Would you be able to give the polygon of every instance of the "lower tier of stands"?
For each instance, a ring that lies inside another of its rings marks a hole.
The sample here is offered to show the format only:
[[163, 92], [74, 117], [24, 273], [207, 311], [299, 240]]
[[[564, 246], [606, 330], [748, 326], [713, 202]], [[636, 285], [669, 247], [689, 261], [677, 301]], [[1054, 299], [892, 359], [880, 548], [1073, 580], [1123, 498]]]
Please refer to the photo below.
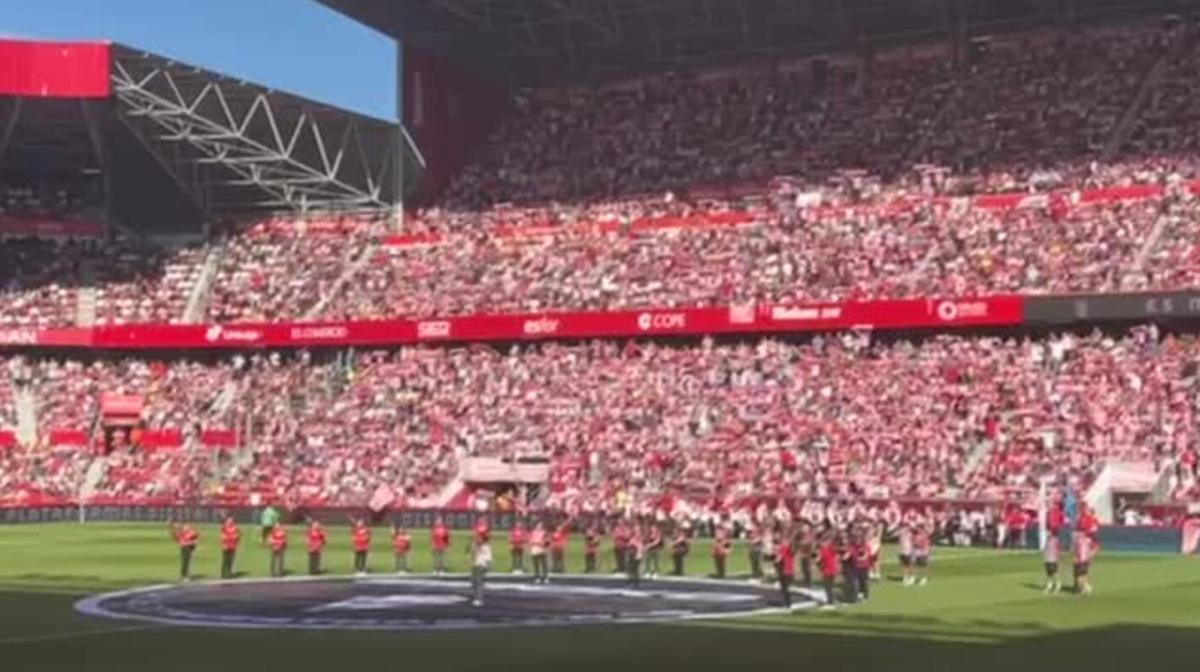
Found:
[[[756, 497], [837, 498], [961, 498], [986, 501], [1027, 501], [1043, 481], [1083, 489], [1110, 459], [1136, 461], [1152, 471], [1164, 501], [1200, 501], [1197, 461], [1200, 422], [1200, 337], [1163, 334], [1151, 326], [1120, 335], [940, 336], [914, 341], [891, 341], [860, 332], [826, 335], [802, 344], [762, 338], [727, 344], [711, 342], [669, 345], [647, 341], [530, 344], [503, 348], [422, 346], [315, 357], [300, 353], [235, 353], [215, 359], [154, 361], [136, 358], [92, 361], [36, 357], [4, 362], [11, 394], [0, 395], [0, 421], [12, 427], [0, 451], [0, 505], [75, 500], [138, 503], [204, 502], [235, 505], [265, 498], [312, 506], [362, 506], [382, 490], [397, 504], [435, 503], [462, 490], [462, 467], [469, 458], [545, 460], [550, 469], [540, 503], [569, 510], [650, 506], [729, 507]], [[138, 430], [104, 432], [103, 394], [137, 395], [144, 401]], [[35, 441], [18, 442], [21, 402], [36, 408]]]

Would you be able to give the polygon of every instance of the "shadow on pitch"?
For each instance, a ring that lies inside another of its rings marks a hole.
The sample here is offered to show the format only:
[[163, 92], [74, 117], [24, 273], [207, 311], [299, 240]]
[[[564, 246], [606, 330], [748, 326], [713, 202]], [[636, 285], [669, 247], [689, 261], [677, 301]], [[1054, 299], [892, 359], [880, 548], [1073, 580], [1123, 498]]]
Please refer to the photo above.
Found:
[[[1184, 669], [1195, 660], [1200, 628], [1123, 624], [1073, 631], [1053, 630], [1051, 625], [999, 621], [985, 617], [955, 621], [936, 618], [853, 613], [849, 610], [828, 615], [796, 614], [736, 621], [648, 626], [574, 627], [441, 632], [249, 632], [187, 628], [157, 628], [151, 631], [115, 632], [67, 646], [57, 641], [0, 644], [0, 659], [20, 670], [109, 669], [136, 672], [178, 669], [179, 651], [237, 651], [237, 656], [222, 656], [219, 667], [225, 672], [277, 669], [335, 670], [344, 668], [349, 656], [367, 668], [385, 669], [395, 658], [398, 645], [415, 669], [548, 671], [679, 670], [706, 672], [710, 670], [795, 668], [833, 670], [875, 669], [896, 672], [968, 669], [972, 672], [1083, 669], [1089, 672], [1124, 671], [1148, 664]], [[74, 597], [0, 588], [0, 640], [88, 626], [92, 630], [113, 624], [103, 619], [82, 619], [73, 612]], [[197, 670], [213, 661], [197, 659]]]

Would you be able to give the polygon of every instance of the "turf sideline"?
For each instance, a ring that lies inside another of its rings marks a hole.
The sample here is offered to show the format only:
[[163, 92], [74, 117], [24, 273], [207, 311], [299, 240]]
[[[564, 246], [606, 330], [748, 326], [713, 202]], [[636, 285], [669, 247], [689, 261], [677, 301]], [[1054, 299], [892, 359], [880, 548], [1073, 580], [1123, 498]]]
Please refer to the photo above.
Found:
[[0, 638], [0, 646], [8, 645], [67, 640], [91, 636], [106, 635], [161, 629], [165, 626], [154, 624], [131, 626], [116, 628], [89, 630], [75, 632], [5, 638]]

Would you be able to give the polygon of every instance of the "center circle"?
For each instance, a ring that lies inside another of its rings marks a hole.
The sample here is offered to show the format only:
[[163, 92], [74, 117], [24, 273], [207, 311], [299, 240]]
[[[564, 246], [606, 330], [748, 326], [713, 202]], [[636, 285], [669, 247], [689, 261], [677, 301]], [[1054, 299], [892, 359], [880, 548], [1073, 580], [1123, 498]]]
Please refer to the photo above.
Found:
[[[192, 627], [254, 628], [322, 630], [417, 630], [661, 622], [673, 620], [732, 617], [783, 612], [783, 600], [777, 590], [752, 583], [698, 579], [669, 579], [646, 581], [635, 587], [620, 577], [560, 576], [541, 586], [524, 577], [500, 576], [486, 578], [482, 604], [475, 604], [472, 582], [465, 576], [379, 576], [348, 578], [306, 577], [150, 586], [88, 597], [76, 603], [76, 611], [93, 616]], [[811, 595], [801, 591], [792, 600], [803, 608], [816, 604]]]

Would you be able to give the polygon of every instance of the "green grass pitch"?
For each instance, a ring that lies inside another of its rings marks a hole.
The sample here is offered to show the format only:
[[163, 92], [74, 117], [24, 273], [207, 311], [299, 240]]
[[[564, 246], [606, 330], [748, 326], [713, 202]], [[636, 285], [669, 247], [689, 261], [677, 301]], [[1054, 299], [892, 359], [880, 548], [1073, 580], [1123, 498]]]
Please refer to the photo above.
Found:
[[[1041, 562], [1035, 553], [935, 548], [934, 578], [927, 587], [904, 587], [892, 580], [875, 584], [872, 602], [834, 612], [680, 624], [415, 633], [231, 631], [181, 628], [82, 617], [72, 612], [73, 601], [90, 593], [175, 580], [178, 554], [163, 525], [57, 524], [0, 527], [0, 671], [110, 670], [123, 672], [349, 670], [508, 670], [564, 672], [654, 670], [877, 670], [884, 672], [957, 670], [979, 671], [1200, 669], [1200, 557], [1101, 554], [1093, 573], [1098, 593], [1088, 598], [1040, 593]], [[253, 577], [267, 574], [267, 552], [257, 544], [256, 529], [246, 527], [237, 569]], [[335, 574], [350, 570], [349, 530], [331, 527], [325, 565]], [[217, 528], [203, 527], [194, 572], [211, 578], [218, 570]], [[391, 562], [387, 530], [378, 528], [371, 563], [380, 572]], [[415, 529], [414, 571], [429, 570], [427, 532]], [[707, 544], [695, 545], [688, 568], [697, 574], [712, 571]], [[292, 529], [291, 569], [301, 570], [300, 528]], [[464, 536], [456, 537], [452, 569], [465, 569]], [[575, 538], [569, 557], [571, 571], [581, 570], [581, 543]], [[745, 551], [738, 547], [731, 571], [746, 572]], [[508, 557], [501, 542], [498, 559], [502, 568]], [[896, 565], [889, 561], [884, 573], [895, 573]]]

